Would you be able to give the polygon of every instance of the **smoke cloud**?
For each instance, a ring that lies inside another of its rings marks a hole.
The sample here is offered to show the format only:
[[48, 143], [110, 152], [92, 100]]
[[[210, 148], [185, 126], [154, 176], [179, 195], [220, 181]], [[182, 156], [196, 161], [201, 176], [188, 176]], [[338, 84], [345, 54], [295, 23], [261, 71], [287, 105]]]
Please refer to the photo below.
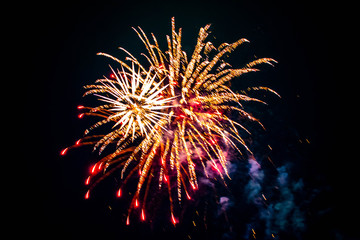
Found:
[[264, 176], [264, 174], [259, 163], [253, 158], [249, 158], [249, 170], [250, 180], [246, 186], [245, 187], [245, 193], [247, 197], [248, 202], [252, 202], [257, 204], [258, 200], [258, 198], [261, 194], [262, 186], [261, 186]]
[[297, 182], [290, 184], [289, 176], [286, 165], [281, 167], [277, 168], [278, 172], [277, 181], [277, 186], [279, 193], [279, 199], [272, 203], [270, 203], [268, 207], [263, 209], [260, 213], [260, 218], [265, 220], [266, 230], [267, 234], [276, 233], [280, 231], [287, 231], [291, 230], [294, 232], [304, 231], [305, 227], [305, 218], [303, 213], [297, 205], [296, 205], [294, 193], [302, 189], [303, 183], [301, 179]]
[[[295, 195], [302, 191], [304, 185], [302, 179], [295, 181], [291, 181], [288, 170], [289, 170], [289, 166], [282, 166], [277, 168], [277, 174], [274, 185], [273, 187], [265, 186], [264, 180], [265, 174], [260, 165], [255, 159], [251, 158], [250, 157], [248, 173], [250, 177], [249, 181], [245, 187], [245, 191], [247, 202], [257, 208], [258, 215], [252, 219], [252, 222], [248, 224], [248, 228], [252, 229], [254, 225], [259, 225], [259, 220], [263, 222], [264, 231], [266, 238], [273, 239], [280, 232], [302, 232], [305, 228], [305, 217], [303, 212], [297, 203]], [[246, 238], [248, 238], [253, 234], [252, 231], [247, 231]], [[267, 198], [264, 196], [266, 195], [270, 196]]]

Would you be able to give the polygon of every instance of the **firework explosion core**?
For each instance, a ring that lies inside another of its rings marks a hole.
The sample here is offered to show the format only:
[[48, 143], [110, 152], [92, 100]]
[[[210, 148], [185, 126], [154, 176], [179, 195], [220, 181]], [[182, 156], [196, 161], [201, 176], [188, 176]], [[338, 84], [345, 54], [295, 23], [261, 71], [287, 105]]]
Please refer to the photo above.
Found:
[[[156, 37], [152, 34], [152, 44], [141, 28], [134, 29], [147, 49], [147, 54], [142, 54], [147, 60], [149, 66], [143, 66], [132, 54], [120, 47], [128, 55], [125, 62], [105, 53], [97, 53], [112, 59], [120, 64], [120, 69], [111, 69], [112, 73], [109, 78], [105, 77], [96, 81], [95, 85], [88, 85], [84, 87], [87, 91], [84, 95], [94, 95], [105, 104], [94, 107], [77, 106], [83, 112], [77, 117], [95, 116], [101, 119], [85, 131], [85, 135], [72, 146], [60, 151], [63, 156], [69, 148], [85, 145], [90, 145], [101, 154], [106, 147], [113, 145], [115, 150], [103, 157], [91, 167], [90, 174], [84, 183], [90, 187], [85, 195], [86, 199], [90, 197], [91, 190], [102, 180], [116, 171], [120, 173], [121, 183], [116, 192], [117, 197], [122, 197], [122, 188], [131, 177], [138, 174], [137, 184], [128, 211], [126, 224], [130, 224], [129, 217], [134, 208], [140, 208], [140, 219], [145, 222], [146, 207], [150, 186], [158, 184], [158, 189], [167, 189], [170, 204], [171, 220], [174, 225], [178, 220], [174, 214], [174, 203], [181, 204], [183, 197], [191, 199], [193, 194], [199, 187], [197, 172], [202, 171], [207, 178], [210, 170], [216, 172], [226, 186], [225, 178], [230, 179], [228, 171], [228, 160], [225, 153], [225, 146], [229, 146], [240, 153], [245, 152], [252, 154], [242, 136], [251, 134], [241, 122], [252, 121], [264, 128], [261, 122], [244, 109], [242, 102], [254, 101], [265, 104], [261, 100], [248, 96], [246, 92], [236, 93], [230, 89], [230, 81], [246, 73], [260, 71], [254, 66], [264, 63], [271, 65], [277, 61], [270, 58], [261, 58], [250, 62], [241, 68], [234, 68], [222, 58], [249, 40], [242, 38], [232, 44], [224, 43], [216, 48], [210, 41], [206, 41], [209, 34], [210, 24], [200, 29], [195, 48], [189, 60], [181, 45], [182, 33], [181, 28], [176, 33], [174, 17], [172, 20], [172, 34], [167, 39], [168, 50], [164, 52], [160, 49]], [[105, 134], [90, 135], [90, 132], [105, 124], [111, 125], [111, 131]], [[248, 89], [268, 91], [279, 96], [276, 92], [266, 87], [259, 86]], [[230, 119], [230, 113], [238, 113], [240, 122]]]

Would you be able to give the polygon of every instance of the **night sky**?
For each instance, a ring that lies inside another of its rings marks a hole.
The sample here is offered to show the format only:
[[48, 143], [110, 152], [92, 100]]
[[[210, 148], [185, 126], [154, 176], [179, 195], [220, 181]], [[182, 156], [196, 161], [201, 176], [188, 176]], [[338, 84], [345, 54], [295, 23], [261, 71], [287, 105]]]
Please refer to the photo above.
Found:
[[[60, 151], [82, 137], [83, 132], [93, 121], [89, 119], [78, 119], [76, 107], [81, 104], [94, 104], [90, 98], [82, 98], [82, 86], [110, 73], [108, 63], [117, 68], [116, 63], [95, 54], [99, 52], [106, 52], [122, 59], [126, 56], [118, 49], [120, 45], [137, 57], [146, 50], [131, 27], [140, 26], [147, 33], [154, 32], [162, 49], [166, 49], [166, 35], [170, 34], [170, 19], [175, 15], [177, 28], [183, 28], [183, 49], [190, 55], [193, 50], [199, 28], [211, 22], [212, 33], [209, 38], [216, 46], [223, 42], [233, 42], [245, 36], [251, 43], [239, 47], [231, 56], [229, 60], [235, 67], [250, 61], [255, 57], [271, 57], [278, 61], [275, 67], [261, 66], [261, 72], [246, 76], [232, 86], [239, 91], [242, 87], [262, 85], [276, 90], [282, 97], [265, 96], [268, 106], [253, 106], [255, 116], [261, 119], [267, 130], [253, 129], [253, 139], [250, 147], [260, 159], [269, 154], [277, 167], [288, 166], [289, 178], [294, 182], [301, 180], [304, 186], [295, 196], [305, 218], [305, 229], [300, 232], [284, 232], [276, 239], [358, 239], [357, 223], [352, 220], [359, 214], [358, 193], [355, 187], [355, 165], [351, 162], [344, 141], [352, 141], [343, 135], [344, 113], [341, 98], [346, 90], [345, 80], [339, 80], [336, 67], [341, 59], [337, 58], [341, 26], [338, 21], [339, 14], [334, 14], [337, 7], [308, 1], [237, 1], [233, 0], [209, 1], [195, 1], [98, 1], [94, 3], [78, 3], [54, 2], [29, 5], [19, 31], [26, 40], [21, 44], [23, 61], [16, 64], [28, 72], [24, 84], [26, 117], [31, 119], [18, 125], [30, 129], [21, 141], [25, 142], [28, 155], [24, 158], [25, 164], [24, 183], [15, 187], [21, 194], [17, 207], [20, 211], [15, 224], [22, 227], [18, 231], [42, 239], [64, 238], [74, 239], [254, 239], [245, 236], [247, 226], [259, 227], [251, 211], [242, 210], [243, 191], [237, 191], [235, 186], [249, 180], [248, 176], [236, 178], [231, 186], [233, 205], [229, 224], [223, 228], [218, 226], [223, 220], [213, 216], [207, 230], [199, 221], [198, 231], [193, 228], [194, 211], [203, 209], [204, 203], [199, 200], [198, 207], [190, 206], [186, 221], [175, 228], [158, 216], [151, 224], [135, 223], [126, 228], [124, 221], [126, 206], [114, 198], [114, 178], [104, 182], [89, 200], [83, 200], [86, 189], [83, 183], [90, 166], [96, 155], [91, 153], [91, 148], [76, 149], [71, 151], [64, 157], [59, 156]], [[273, 150], [270, 154], [264, 150], [269, 143]], [[264, 161], [264, 168], [273, 168], [268, 162]], [[247, 169], [246, 164], [239, 164], [238, 168], [241, 174], [241, 166]], [[169, 214], [164, 210], [159, 210], [159, 215]], [[199, 198], [207, 199], [205, 191]], [[262, 239], [261, 228], [259, 232], [258, 239]], [[211, 211], [217, 212], [216, 205]], [[233, 233], [228, 229], [231, 224]]]

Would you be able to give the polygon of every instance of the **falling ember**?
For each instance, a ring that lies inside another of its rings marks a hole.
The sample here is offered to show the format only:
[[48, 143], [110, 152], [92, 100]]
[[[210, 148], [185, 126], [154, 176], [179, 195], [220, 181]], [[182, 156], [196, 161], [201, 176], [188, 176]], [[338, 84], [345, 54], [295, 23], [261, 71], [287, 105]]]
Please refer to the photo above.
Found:
[[95, 163], [91, 169], [90, 173], [91, 171], [91, 174], [94, 174], [96, 169], [97, 163]]
[[62, 156], [66, 154], [68, 150], [68, 148], [66, 148], [62, 150], [60, 154], [62, 155]]
[[121, 188], [119, 188], [119, 190], [117, 192], [117, 197], [121, 197]]
[[171, 215], [171, 220], [174, 226], [175, 225], [177, 224], [177, 221], [174, 216], [172, 212]]
[[79, 109], [79, 110], [84, 108], [84, 106], [80, 105], [79, 106], [78, 104], [77, 109]]
[[76, 146], [80, 145], [81, 139], [77, 140], [75, 144]]
[[186, 195], [188, 200], [191, 200], [191, 198], [187, 191], [186, 190]]
[[266, 201], [267, 201], [267, 200], [264, 194], [262, 194], [263, 199]]
[[126, 221], [126, 225], [130, 225], [129, 216], [128, 214]]
[[88, 176], [85, 182], [85, 185], [89, 185], [91, 177], [89, 176]]
[[144, 221], [145, 221], [145, 216], [144, 209], [142, 209], [141, 212], [141, 220]]
[[78, 115], [79, 120], [80, 119], [83, 118], [84, 114], [85, 113], [82, 113]]
[[89, 199], [90, 191], [91, 190], [88, 190], [85, 195], [85, 199]]
[[138, 199], [135, 199], [135, 207], [137, 208], [139, 205]]
[[101, 170], [103, 163], [104, 162], [101, 162], [98, 167], [98, 170]]

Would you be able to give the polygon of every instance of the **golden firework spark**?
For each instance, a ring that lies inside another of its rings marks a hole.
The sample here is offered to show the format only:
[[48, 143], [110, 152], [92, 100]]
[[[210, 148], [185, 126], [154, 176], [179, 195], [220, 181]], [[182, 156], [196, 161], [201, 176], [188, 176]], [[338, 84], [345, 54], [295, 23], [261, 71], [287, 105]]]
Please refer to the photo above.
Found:
[[[164, 80], [156, 82], [157, 76], [153, 73], [152, 69], [146, 73], [144, 78], [141, 76], [140, 67], [137, 73], [133, 63], [130, 74], [123, 69], [117, 73], [112, 69], [112, 75], [117, 81], [106, 78], [97, 80], [98, 85], [89, 85], [84, 88], [91, 89], [84, 94], [87, 95], [92, 94], [99, 97], [99, 100], [108, 104], [93, 108], [89, 112], [90, 114], [94, 113], [108, 115], [104, 120], [100, 121], [90, 128], [91, 130], [101, 125], [113, 121], [117, 122], [111, 127], [117, 129], [111, 132], [96, 143], [94, 149], [101, 145], [100, 153], [106, 146], [114, 141], [114, 139], [118, 139], [118, 146], [124, 143], [129, 137], [132, 131], [131, 142], [137, 138], [148, 134], [160, 120], [165, 120], [169, 114], [162, 111], [172, 106], [167, 104], [172, 101], [175, 97], [165, 98], [161, 95], [169, 85], [160, 86]], [[87, 129], [86, 133], [90, 132]]]
[[[145, 220], [145, 206], [151, 183], [155, 182], [159, 188], [167, 187], [170, 204], [171, 222], [175, 224], [173, 197], [177, 195], [177, 202], [181, 203], [183, 196], [191, 200], [191, 194], [198, 189], [197, 171], [203, 170], [205, 175], [209, 176], [209, 163], [225, 183], [225, 176], [229, 178], [227, 159], [224, 146], [229, 146], [241, 153], [242, 149], [251, 153], [240, 132], [250, 133], [242, 123], [230, 119], [229, 112], [237, 112], [241, 118], [256, 122], [263, 127], [259, 120], [244, 109], [242, 102], [246, 101], [265, 102], [247, 95], [233, 92], [228, 83], [233, 79], [246, 73], [259, 71], [255, 66], [264, 63], [271, 65], [277, 61], [270, 58], [261, 58], [250, 62], [241, 68], [232, 68], [222, 57], [232, 52], [240, 45], [249, 41], [243, 37], [232, 44], [224, 43], [217, 48], [207, 40], [210, 24], [200, 29], [194, 51], [189, 61], [181, 46], [182, 30], [176, 31], [174, 18], [172, 18], [172, 35], [167, 37], [168, 50], [164, 53], [160, 48], [154, 35], [151, 33], [153, 44], [141, 28], [134, 29], [147, 49], [147, 54], [143, 54], [149, 63], [149, 68], [144, 67], [133, 55], [121, 48], [129, 56], [125, 59], [132, 64], [129, 64], [105, 53], [98, 54], [111, 58], [120, 64], [121, 70], [113, 71], [113, 79], [106, 78], [98, 80], [97, 84], [85, 86], [88, 90], [85, 95], [91, 94], [97, 96], [99, 100], [106, 103], [97, 107], [79, 107], [89, 111], [78, 116], [89, 115], [101, 117], [102, 119], [85, 131], [85, 137], [78, 141], [73, 147], [81, 145], [94, 145], [94, 149], [99, 148], [100, 154], [108, 144], [116, 144], [115, 150], [98, 161], [91, 169], [91, 175], [87, 178], [85, 183], [90, 186], [84, 198], [89, 198], [90, 191], [97, 183], [120, 168], [122, 183], [116, 194], [121, 197], [121, 188], [135, 172], [139, 174], [136, 190], [133, 195], [126, 223], [129, 224], [129, 216], [132, 210], [141, 206], [140, 220]], [[110, 122], [114, 123], [111, 132], [105, 135], [87, 135], [91, 130]], [[275, 91], [261, 86], [251, 88], [255, 90], [265, 90], [278, 95]], [[67, 148], [60, 153], [66, 154]]]

